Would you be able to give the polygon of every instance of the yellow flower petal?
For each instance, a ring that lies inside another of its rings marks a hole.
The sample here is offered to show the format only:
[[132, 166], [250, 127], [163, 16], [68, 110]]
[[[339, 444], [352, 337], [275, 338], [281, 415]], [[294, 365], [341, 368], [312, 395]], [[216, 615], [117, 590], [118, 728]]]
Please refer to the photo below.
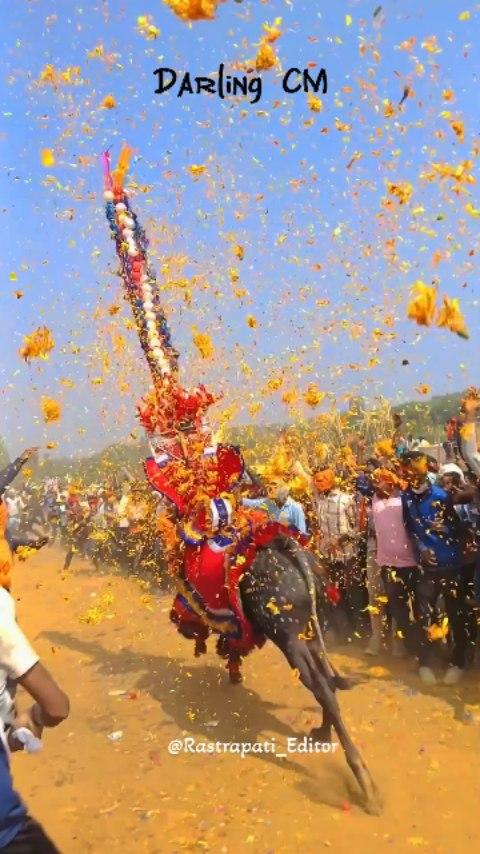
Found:
[[209, 335], [205, 333], [194, 331], [193, 337], [193, 341], [200, 354], [203, 359], [209, 359], [213, 357], [214, 353], [214, 347], [211, 339]]
[[55, 159], [54, 155], [53, 150], [48, 148], [41, 149], [41, 162], [44, 167], [51, 167], [55, 165]]
[[139, 32], [142, 36], [148, 40], [152, 40], [156, 39], [160, 35], [160, 31], [155, 25], [150, 15], [142, 15], [137, 17], [137, 28]]
[[454, 298], [443, 297], [443, 305], [439, 313], [437, 321], [437, 326], [447, 328], [461, 337], [467, 338], [469, 337], [464, 318], [460, 309], [459, 300]]
[[407, 315], [409, 319], [415, 320], [418, 325], [422, 325], [429, 326], [433, 321], [436, 309], [437, 290], [432, 286], [428, 286], [419, 279], [412, 287], [412, 298], [409, 303], [407, 309]]
[[60, 402], [48, 397], [42, 397], [41, 406], [43, 417], [45, 423], [50, 423], [60, 421], [62, 409]]
[[475, 208], [471, 203], [467, 203], [464, 207], [464, 209], [468, 214], [474, 218], [476, 218], [480, 217], [480, 210]]
[[54, 349], [55, 343], [50, 331], [47, 327], [43, 326], [38, 328], [30, 335], [25, 337], [21, 348], [19, 352], [21, 357], [27, 362], [35, 358], [39, 358], [46, 359], [50, 351]]
[[255, 67], [257, 71], [269, 70], [277, 65], [278, 60], [274, 50], [269, 43], [264, 41], [260, 44], [255, 61]]
[[167, 6], [181, 18], [186, 21], [207, 20], [214, 19], [219, 0], [164, 0]]
[[308, 388], [304, 395], [304, 399], [307, 404], [313, 408], [320, 404], [327, 394], [319, 390], [315, 383], [311, 383]]
[[321, 99], [311, 93], [309, 93], [307, 100], [308, 106], [311, 111], [319, 113], [323, 108], [323, 103]]
[[116, 107], [117, 105], [115, 98], [111, 95], [107, 95], [103, 100], [101, 106], [102, 108], [107, 109], [112, 109]]
[[193, 164], [187, 167], [191, 175], [195, 180], [199, 178], [202, 174], [206, 173], [205, 172], [207, 167], [205, 165]]

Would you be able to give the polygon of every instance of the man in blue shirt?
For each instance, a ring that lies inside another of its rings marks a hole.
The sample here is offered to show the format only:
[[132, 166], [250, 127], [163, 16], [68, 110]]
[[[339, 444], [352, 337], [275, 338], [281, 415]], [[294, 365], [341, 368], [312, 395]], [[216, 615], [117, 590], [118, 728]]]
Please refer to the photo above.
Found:
[[271, 496], [256, 499], [244, 498], [242, 499], [243, 506], [264, 510], [272, 521], [276, 521], [288, 527], [295, 529], [301, 534], [307, 535], [307, 529], [305, 515], [302, 505], [290, 497], [288, 486], [283, 484], [276, 487], [272, 492]]
[[463, 557], [462, 524], [455, 510], [451, 495], [438, 485], [431, 483], [428, 477], [428, 458], [421, 451], [407, 453], [402, 460], [402, 470], [409, 485], [402, 495], [405, 523], [416, 545], [420, 566], [416, 583], [415, 598], [416, 615], [421, 631], [419, 649], [419, 675], [424, 684], [433, 685], [437, 680], [430, 666], [432, 647], [429, 637], [429, 630], [432, 625], [435, 605], [441, 593], [444, 598], [449, 624], [453, 638], [452, 662], [443, 680], [445, 684], [456, 685], [463, 673], [467, 635], [467, 613], [461, 575]]

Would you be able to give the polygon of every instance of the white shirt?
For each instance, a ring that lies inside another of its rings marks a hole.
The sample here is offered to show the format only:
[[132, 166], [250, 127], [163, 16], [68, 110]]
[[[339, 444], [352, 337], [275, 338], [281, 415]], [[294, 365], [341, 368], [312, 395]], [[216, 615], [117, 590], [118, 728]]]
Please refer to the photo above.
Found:
[[12, 517], [18, 516], [20, 511], [25, 505], [19, 495], [15, 497], [7, 497], [6, 502], [9, 512], [9, 516]]
[[128, 528], [130, 524], [128, 516], [128, 509], [130, 501], [130, 495], [126, 494], [123, 494], [117, 506], [118, 524], [118, 528]]
[[0, 733], [8, 722], [13, 710], [13, 700], [7, 686], [7, 680], [16, 680], [25, 674], [38, 662], [39, 658], [32, 648], [27, 639], [17, 624], [15, 616], [15, 603], [8, 591], [0, 587]]

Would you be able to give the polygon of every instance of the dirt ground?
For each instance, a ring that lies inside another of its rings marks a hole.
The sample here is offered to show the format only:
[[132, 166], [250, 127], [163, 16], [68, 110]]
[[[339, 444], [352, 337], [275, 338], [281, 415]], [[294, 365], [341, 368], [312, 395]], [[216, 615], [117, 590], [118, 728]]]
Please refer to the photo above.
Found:
[[314, 702], [292, 674], [281, 655], [270, 643], [244, 663], [244, 685], [230, 686], [214, 647], [200, 660], [193, 659], [190, 644], [178, 636], [168, 620], [169, 598], [148, 590], [141, 582], [111, 574], [100, 574], [78, 559], [65, 577], [61, 574], [62, 553], [50, 547], [16, 568], [14, 593], [20, 622], [43, 659], [72, 700], [71, 718], [61, 727], [46, 734], [43, 754], [14, 756], [15, 783], [34, 814], [43, 824], [63, 852], [167, 852], [200, 851], [272, 854], [300, 851], [307, 854], [329, 848], [337, 852], [409, 852], [417, 848], [435, 852], [479, 851], [480, 671], [471, 671], [462, 687], [421, 689], [410, 663], [387, 658], [368, 660], [354, 649], [332, 655], [342, 672], [363, 673], [365, 681], [339, 696], [345, 720], [385, 798], [383, 816], [373, 818], [362, 811], [355, 783], [341, 753], [272, 755], [192, 754], [169, 755], [168, 742], [191, 736], [198, 742], [257, 742], [275, 739], [278, 752], [285, 751], [288, 738], [304, 736], [319, 720]]

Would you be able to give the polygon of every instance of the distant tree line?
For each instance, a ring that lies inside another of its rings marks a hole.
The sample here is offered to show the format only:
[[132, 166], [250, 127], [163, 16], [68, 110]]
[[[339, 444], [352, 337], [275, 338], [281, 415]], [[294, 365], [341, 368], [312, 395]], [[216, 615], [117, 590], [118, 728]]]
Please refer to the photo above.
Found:
[[458, 392], [452, 394], [435, 396], [424, 402], [410, 402], [394, 407], [394, 411], [398, 412], [402, 417], [405, 432], [417, 438], [421, 436], [436, 442], [443, 441], [445, 437], [444, 426], [449, 419], [458, 413], [463, 393]]

